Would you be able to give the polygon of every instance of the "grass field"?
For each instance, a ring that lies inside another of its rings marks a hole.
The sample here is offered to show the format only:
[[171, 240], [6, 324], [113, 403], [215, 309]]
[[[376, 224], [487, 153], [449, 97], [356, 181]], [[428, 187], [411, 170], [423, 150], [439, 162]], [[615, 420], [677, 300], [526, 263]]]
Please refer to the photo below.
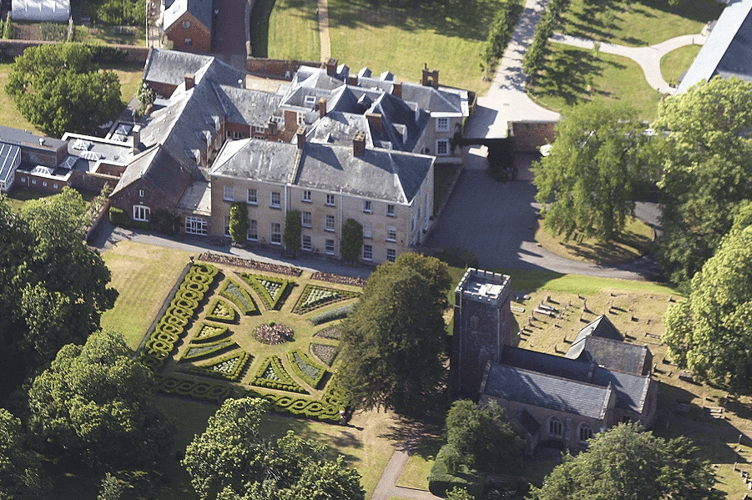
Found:
[[594, 100], [601, 100], [607, 102], [625, 102], [635, 108], [640, 119], [651, 121], [655, 116], [661, 95], [648, 84], [641, 69], [637, 63], [624, 57], [601, 53], [596, 58], [592, 51], [559, 44], [551, 43], [551, 50], [544, 70], [532, 85], [528, 85], [528, 93], [540, 104], [550, 109], [566, 113], [565, 108]]
[[718, 19], [724, 5], [714, 0], [680, 0], [676, 6], [670, 6], [667, 0], [640, 0], [628, 2], [611, 1], [594, 3], [583, 0], [573, 0], [564, 17], [562, 31], [570, 35], [630, 46], [640, 46], [653, 45], [681, 35], [700, 33], [705, 23]]
[[665, 55], [661, 60], [661, 72], [664, 80], [671, 85], [677, 85], [679, 78], [683, 72], [687, 71], [698, 54], [702, 46], [698, 45], [691, 45], [679, 48]]
[[280, 59], [292, 59], [312, 61], [320, 61], [320, 42], [318, 24], [317, 4], [316, 0], [257, 0], [255, 4], [252, 19], [251, 39], [253, 55], [257, 57], [266, 57]]

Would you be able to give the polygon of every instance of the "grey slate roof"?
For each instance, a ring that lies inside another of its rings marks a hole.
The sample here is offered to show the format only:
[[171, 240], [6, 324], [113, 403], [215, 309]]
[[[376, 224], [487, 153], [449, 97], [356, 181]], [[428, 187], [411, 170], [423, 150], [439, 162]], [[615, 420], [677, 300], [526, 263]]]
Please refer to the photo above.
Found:
[[581, 329], [566, 355], [567, 358], [575, 359], [579, 357], [584, 347], [584, 341], [588, 336], [592, 336], [611, 339], [620, 341], [624, 339], [621, 334], [605, 315], [600, 315], [590, 323]]
[[171, 50], [163, 50], [152, 48], [149, 53], [144, 74], [144, 80], [178, 86], [183, 83], [186, 74], [195, 74], [203, 67], [212, 62], [213, 57], [203, 55]]
[[232, 86], [224, 85], [215, 85], [215, 91], [226, 114], [228, 122], [253, 126], [266, 126], [271, 116], [276, 114], [281, 100], [281, 96], [265, 92], [237, 88]]
[[169, 29], [184, 13], [188, 12], [200, 22], [203, 24], [206, 29], [211, 29], [212, 21], [212, 16], [213, 0], [174, 0], [171, 6], [164, 11], [164, 29]]
[[690, 87], [699, 82], [709, 80], [716, 75], [720, 75], [724, 78], [735, 76], [748, 81], [752, 80], [752, 0], [738, 0], [727, 5], [715, 25], [708, 39], [693, 62], [677, 89], [677, 94], [686, 92]]
[[405, 82], [402, 88], [402, 97], [405, 101], [414, 102], [423, 109], [428, 110], [433, 113], [437, 112], [446, 113], [462, 113], [462, 98], [456, 93], [417, 84]]
[[[576, 349], [581, 353], [576, 359], [584, 361], [592, 361], [603, 367], [621, 372], [637, 375], [642, 375], [648, 358], [649, 350], [645, 345], [641, 346], [599, 337], [587, 336], [581, 344], [582, 349]], [[566, 357], [573, 359], [568, 351]]]
[[[56, 150], [61, 147], [67, 145], [67, 142], [55, 138], [33, 134], [25, 130], [18, 129], [2, 126], [0, 126], [0, 142], [20, 146], [26, 146], [34, 148], [41, 148], [51, 150]], [[44, 141], [43, 145], [40, 145], [40, 139]]]
[[299, 160], [300, 151], [296, 145], [263, 140], [264, 139], [246, 139], [226, 142], [214, 162], [210, 175], [214, 175], [279, 183], [289, 182]]
[[408, 204], [412, 201], [434, 162], [434, 157], [380, 149], [367, 149], [362, 157], [353, 156], [351, 147], [307, 143], [304, 147], [297, 176], [294, 183], [302, 187], [326, 190], [334, 192], [341, 191], [352, 195], [403, 204]]
[[612, 393], [611, 388], [575, 381], [496, 363], [489, 363], [484, 383], [481, 392], [482, 394], [520, 403], [585, 416], [599, 420], [604, 419]]
[[330, 112], [324, 117], [315, 122], [308, 133], [306, 140], [311, 142], [345, 146], [352, 144], [353, 137], [358, 131], [366, 132], [366, 146], [370, 148], [374, 147], [369, 130], [368, 120], [363, 115], [357, 114], [337, 112]]
[[192, 180], [191, 172], [179, 162], [160, 144], [136, 157], [127, 167], [110, 196], [116, 195], [138, 180], [144, 180], [160, 190], [171, 205], [177, 205], [183, 193]]

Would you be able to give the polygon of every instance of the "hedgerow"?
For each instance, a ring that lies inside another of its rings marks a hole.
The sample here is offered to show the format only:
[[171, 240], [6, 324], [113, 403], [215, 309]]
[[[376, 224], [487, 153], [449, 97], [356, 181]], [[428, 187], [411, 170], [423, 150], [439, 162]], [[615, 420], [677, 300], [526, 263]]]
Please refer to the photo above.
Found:
[[[340, 411], [346, 410], [350, 403], [350, 398], [345, 392], [338, 388], [334, 382], [331, 382], [320, 401], [310, 399], [302, 397], [294, 397], [285, 395], [269, 394], [261, 396], [273, 403], [272, 410], [279, 413], [289, 413], [294, 416], [311, 418], [330, 423], [339, 423], [340, 419]], [[259, 397], [260, 395], [254, 391], [250, 391], [245, 395], [250, 396]]]
[[326, 373], [326, 369], [316, 364], [310, 357], [300, 350], [294, 350], [287, 353], [287, 357], [293, 370], [293, 372], [314, 389], [317, 389], [322, 379]]
[[232, 306], [224, 300], [217, 298], [211, 304], [206, 315], [206, 319], [224, 323], [234, 323], [236, 319], [236, 312]]
[[243, 350], [239, 352], [232, 352], [213, 360], [208, 364], [189, 367], [184, 369], [183, 371], [205, 376], [227, 380], [233, 382], [239, 380], [252, 359], [251, 355]]
[[294, 381], [286, 371], [283, 366], [280, 358], [276, 356], [270, 356], [264, 360], [251, 383], [256, 386], [285, 391], [307, 394], [306, 390]]
[[344, 290], [325, 287], [317, 285], [307, 284], [292, 310], [293, 313], [302, 315], [324, 306], [356, 297], [360, 297], [360, 293]]
[[259, 313], [255, 303], [246, 290], [229, 279], [221, 291], [220, 290], [220, 295], [232, 301], [241, 311], [245, 315], [251, 315]]
[[231, 388], [225, 384], [215, 384], [190, 380], [190, 379], [167, 376], [155, 375], [159, 391], [166, 394], [190, 397], [196, 399], [217, 402], [225, 399], [231, 396]]
[[268, 276], [245, 273], [241, 273], [241, 278], [251, 286], [259, 295], [265, 307], [269, 310], [275, 310], [280, 309], [295, 283], [294, 281]]
[[352, 311], [354, 307], [354, 304], [347, 304], [321, 313], [308, 319], [312, 324], [317, 325], [343, 318], [349, 315]]

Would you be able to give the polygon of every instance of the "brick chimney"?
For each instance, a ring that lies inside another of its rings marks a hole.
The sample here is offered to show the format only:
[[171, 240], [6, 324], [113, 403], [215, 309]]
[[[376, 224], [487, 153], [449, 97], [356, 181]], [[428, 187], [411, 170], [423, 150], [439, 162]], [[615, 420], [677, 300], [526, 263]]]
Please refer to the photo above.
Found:
[[186, 91], [189, 90], [195, 86], [195, 74], [191, 73], [187, 73], [184, 77], [185, 81], [185, 87]]
[[432, 82], [432, 86], [437, 89], [438, 89], [439, 85], [439, 70], [437, 69], [432, 71], [432, 76], [431, 80]]
[[422, 70], [422, 85], [424, 86], [428, 86], [429, 84], [429, 73], [430, 73], [428, 68], [427, 63], [424, 63], [424, 67]]
[[325, 97], [321, 97], [318, 102], [319, 112], [319, 114], [320, 118], [324, 118], [326, 116], [327, 110], [327, 100]]
[[336, 75], [336, 70], [338, 62], [338, 60], [334, 58], [330, 58], [325, 62], [327, 75], [332, 77]]
[[357, 131], [353, 137], [353, 157], [362, 157], [365, 152], [365, 132], [361, 131]]
[[353, 86], [358, 86], [358, 76], [356, 75], [348, 75], [347, 84]]
[[277, 135], [277, 124], [274, 120], [270, 118], [267, 127], [269, 132], [268, 133], [269, 136], [272, 137]]
[[306, 139], [305, 136], [306, 132], [306, 128], [305, 125], [300, 125], [297, 130], [296, 132], [297, 142], [298, 148], [301, 149], [304, 147]]
[[439, 83], [439, 70], [430, 71], [426, 63], [424, 63], [424, 67], [422, 71], [422, 86], [431, 86], [438, 89]]
[[293, 130], [297, 130], [298, 125], [297, 122], [297, 112], [289, 110], [285, 110], [284, 113], [285, 131], [289, 132]]
[[395, 97], [402, 98], [402, 82], [394, 82], [393, 84], [392, 93]]
[[381, 134], [383, 130], [383, 126], [382, 115], [379, 113], [366, 113], [365, 115], [369, 123], [369, 125], [377, 131], [377, 133]]
[[139, 148], [140, 144], [140, 125], [135, 125], [132, 130], [131, 134], [133, 142], [132, 147], [132, 154], [135, 155], [139, 154], [140, 150]]

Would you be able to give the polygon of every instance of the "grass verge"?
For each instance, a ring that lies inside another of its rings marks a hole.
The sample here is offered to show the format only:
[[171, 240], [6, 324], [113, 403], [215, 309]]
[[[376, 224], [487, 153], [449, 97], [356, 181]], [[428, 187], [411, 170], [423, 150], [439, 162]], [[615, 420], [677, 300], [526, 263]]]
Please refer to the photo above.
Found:
[[267, 57], [281, 59], [292, 59], [312, 61], [320, 61], [320, 41], [318, 27], [318, 19], [317, 2], [301, 0], [258, 0], [255, 4], [251, 20], [252, 24], [251, 37], [253, 55], [257, 57]]
[[702, 46], [698, 45], [691, 45], [678, 48], [662, 57], [660, 62], [661, 72], [664, 80], [671, 85], [676, 86], [681, 75], [688, 70], [694, 60], [697, 56]]
[[544, 71], [528, 88], [528, 93], [540, 104], [550, 109], [563, 112], [568, 107], [594, 100], [601, 100], [607, 103], [621, 101], [627, 102], [636, 109], [639, 118], [650, 121], [655, 117], [658, 103], [661, 97], [660, 93], [648, 85], [643, 72], [637, 63], [624, 57], [601, 53], [595, 56], [592, 51], [559, 44], [553, 42]]

